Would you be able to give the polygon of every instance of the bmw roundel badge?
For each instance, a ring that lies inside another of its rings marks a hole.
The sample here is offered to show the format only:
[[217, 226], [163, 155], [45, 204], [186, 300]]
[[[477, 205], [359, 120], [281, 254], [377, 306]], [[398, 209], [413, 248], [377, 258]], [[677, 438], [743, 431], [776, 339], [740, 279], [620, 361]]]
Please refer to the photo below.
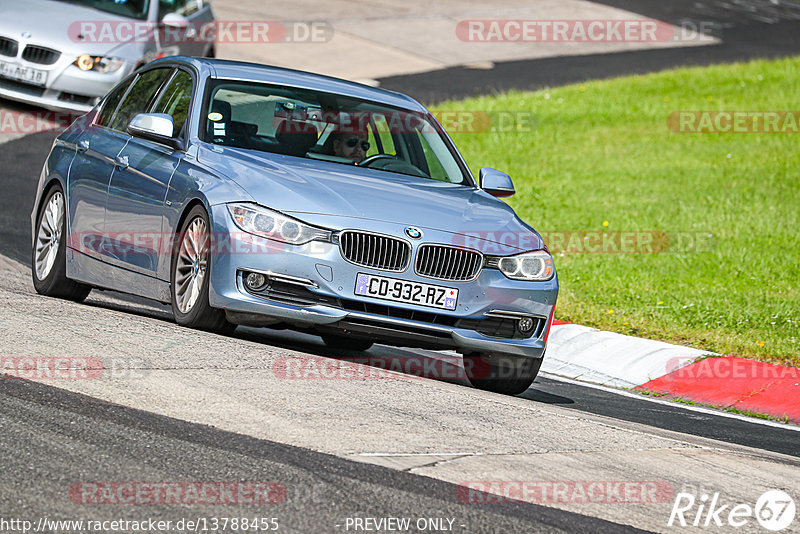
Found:
[[419, 239], [422, 235], [422, 231], [415, 227], [407, 227], [405, 230], [406, 235], [411, 238], [414, 239]]

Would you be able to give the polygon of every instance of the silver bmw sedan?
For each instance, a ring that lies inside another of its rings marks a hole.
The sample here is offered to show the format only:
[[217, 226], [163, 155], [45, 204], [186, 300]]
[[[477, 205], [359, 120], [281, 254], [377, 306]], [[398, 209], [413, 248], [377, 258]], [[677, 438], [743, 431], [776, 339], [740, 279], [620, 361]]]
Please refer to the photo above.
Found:
[[41, 174], [31, 220], [33, 236], [32, 272], [35, 289], [45, 295], [82, 301], [93, 288], [106, 288], [170, 303], [177, 322], [188, 327], [224, 332], [238, 325], [296, 329], [319, 335], [329, 346], [361, 352], [376, 343], [457, 351], [464, 356], [466, 375], [476, 387], [516, 395], [529, 387], [541, 367], [559, 286], [553, 260], [539, 234], [499, 198], [515, 194], [509, 175], [483, 167], [477, 180], [443, 128], [426, 108], [407, 96], [338, 79], [249, 63], [181, 57], [156, 60], [120, 82], [92, 111], [75, 121], [55, 142]]

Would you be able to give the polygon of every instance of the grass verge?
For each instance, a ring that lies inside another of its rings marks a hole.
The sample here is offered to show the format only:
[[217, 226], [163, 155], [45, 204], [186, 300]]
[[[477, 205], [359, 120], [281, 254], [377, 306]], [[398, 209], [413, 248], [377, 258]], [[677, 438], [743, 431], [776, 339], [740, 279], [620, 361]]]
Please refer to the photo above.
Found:
[[515, 92], [446, 103], [436, 109], [484, 111], [495, 117], [502, 113], [531, 112], [534, 122], [485, 133], [452, 133], [455, 141], [477, 175], [478, 167], [489, 166], [508, 172], [515, 181], [517, 195], [509, 201], [519, 215], [551, 239], [555, 232], [573, 232], [572, 239], [612, 237], [617, 231], [669, 237], [659, 253], [580, 253], [571, 242], [555, 257], [561, 285], [558, 318], [608, 330], [693, 346], [706, 350], [800, 367], [800, 149], [800, 133], [674, 133], [666, 123], [671, 113], [682, 110], [796, 110], [796, 88], [800, 73], [800, 58], [700, 68], [690, 68], [531, 92]]

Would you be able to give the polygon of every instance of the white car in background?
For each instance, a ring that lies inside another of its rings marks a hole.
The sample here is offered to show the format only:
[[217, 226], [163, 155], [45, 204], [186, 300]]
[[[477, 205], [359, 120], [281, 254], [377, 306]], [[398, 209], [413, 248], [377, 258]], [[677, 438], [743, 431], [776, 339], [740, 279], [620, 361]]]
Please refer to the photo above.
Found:
[[177, 55], [214, 57], [214, 40], [201, 38], [196, 29], [215, 20], [207, 0], [0, 0], [0, 97], [59, 111], [87, 112], [120, 81], [137, 68], [159, 57]]

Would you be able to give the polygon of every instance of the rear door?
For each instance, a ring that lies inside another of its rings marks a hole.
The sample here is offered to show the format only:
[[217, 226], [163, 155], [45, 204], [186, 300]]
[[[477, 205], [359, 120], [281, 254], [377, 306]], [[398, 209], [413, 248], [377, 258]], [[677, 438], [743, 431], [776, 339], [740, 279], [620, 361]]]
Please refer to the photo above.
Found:
[[[156, 142], [132, 136], [117, 158], [117, 165], [109, 185], [106, 208], [106, 231], [116, 237], [117, 248], [107, 251], [112, 262], [133, 271], [155, 277], [168, 277], [170, 257], [169, 239], [164, 231], [165, 223], [164, 209], [169, 183], [183, 153]], [[180, 137], [190, 111], [194, 84], [192, 75], [187, 70], [175, 69], [163, 83], [163, 90], [146, 106], [131, 110], [131, 117], [137, 113], [148, 112], [169, 114], [173, 119], [175, 137]]]
[[[109, 229], [106, 220], [109, 188], [114, 175], [120, 167], [120, 154], [131, 138], [126, 129], [130, 120], [135, 114], [147, 109], [160, 88], [172, 71], [172, 67], [149, 70], [137, 75], [112, 114], [102, 126], [102, 132], [97, 141], [90, 139], [87, 151], [91, 156], [93, 150], [103, 150], [102, 169], [104, 179], [101, 184], [99, 178], [92, 184], [97, 190], [94, 194], [98, 200], [102, 197], [102, 207], [99, 211], [94, 199], [92, 205], [92, 224], [98, 226], [102, 235], [102, 239], [91, 244], [97, 247], [95, 251], [101, 260], [113, 263], [112, 259], [126, 246], [125, 235], [121, 243], [119, 235], [114, 234], [115, 229]], [[90, 173], [93, 162], [101, 158], [89, 157], [87, 169], [75, 174], [84, 175]], [[81, 146], [79, 141], [79, 152]]]
[[68, 245], [79, 252], [95, 257], [100, 256], [104, 241], [104, 221], [108, 187], [114, 168], [116, 158], [130, 138], [127, 134], [111, 129], [109, 126], [118, 106], [129, 90], [132, 80], [127, 81], [113, 90], [104, 101], [100, 112], [94, 121], [76, 140], [77, 152], [70, 168], [67, 195], [69, 204], [70, 230]]

